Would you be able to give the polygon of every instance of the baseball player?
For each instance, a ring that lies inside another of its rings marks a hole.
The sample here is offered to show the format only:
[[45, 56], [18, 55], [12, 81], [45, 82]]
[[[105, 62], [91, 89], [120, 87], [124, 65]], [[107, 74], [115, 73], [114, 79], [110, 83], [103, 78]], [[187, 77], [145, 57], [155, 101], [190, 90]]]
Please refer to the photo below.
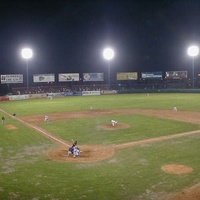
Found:
[[4, 124], [5, 118], [3, 115], [1, 119], [2, 119], [2, 126]]
[[[76, 144], [77, 146], [77, 141], [73, 141], [72, 139], [73, 143], [71, 147], [69, 147], [68, 152], [68, 157], [70, 154], [75, 155], [76, 147], [77, 147]], [[76, 152], [76, 154], [77, 154], [77, 153]]]
[[44, 121], [47, 122], [48, 122], [48, 115], [45, 115], [44, 117]]
[[177, 112], [177, 110], [178, 112], [177, 107], [173, 107], [173, 111]]
[[80, 156], [80, 150], [76, 145], [74, 148], [73, 156], [74, 158], [78, 156]]
[[111, 119], [111, 124], [114, 128], [115, 125], [117, 125], [118, 121], [112, 120]]

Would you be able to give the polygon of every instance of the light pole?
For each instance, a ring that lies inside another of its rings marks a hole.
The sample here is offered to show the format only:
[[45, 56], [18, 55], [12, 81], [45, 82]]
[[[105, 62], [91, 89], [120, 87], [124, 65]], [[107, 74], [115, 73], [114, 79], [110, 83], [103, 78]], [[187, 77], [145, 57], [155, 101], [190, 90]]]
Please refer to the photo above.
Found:
[[113, 49], [111, 48], [105, 48], [103, 51], [103, 58], [108, 61], [108, 89], [110, 89], [110, 60], [112, 60], [113, 59], [115, 54]]
[[197, 55], [198, 57], [199, 51], [199, 47], [195, 45], [191, 46], [187, 49], [187, 53], [191, 58], [192, 56], [192, 88], [194, 88], [194, 59]]
[[28, 75], [29, 77], [28, 73], [28, 69], [29, 67], [28, 63], [29, 65], [28, 60], [31, 59], [33, 57], [33, 53], [32, 49], [28, 48], [24, 48], [21, 50], [21, 54], [22, 58], [26, 60], [26, 68], [27, 72], [26, 70], [27, 74], [27, 91], [29, 88], [29, 80]]

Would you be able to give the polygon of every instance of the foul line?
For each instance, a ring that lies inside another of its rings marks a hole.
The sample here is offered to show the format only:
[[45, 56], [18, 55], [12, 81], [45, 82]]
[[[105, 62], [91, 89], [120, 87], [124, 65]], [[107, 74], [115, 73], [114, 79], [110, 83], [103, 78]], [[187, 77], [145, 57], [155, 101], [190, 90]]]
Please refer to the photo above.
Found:
[[0, 108], [0, 111], [9, 116], [13, 119], [18, 121], [30, 128], [31, 128], [42, 134], [44, 136], [54, 141], [66, 146], [70, 146], [69, 144], [62, 140], [48, 133], [44, 130], [43, 129], [29, 123], [17, 117], [12, 115], [4, 110]]
[[191, 135], [200, 133], [200, 130], [194, 130], [196, 131], [192, 131], [180, 133], [172, 135], [164, 136], [162, 136], [154, 138], [145, 139], [137, 141], [135, 141], [127, 143], [119, 144], [114, 146], [115, 148], [120, 149], [126, 148], [138, 145], [148, 144], [157, 142], [164, 141], [176, 138], [178, 138]]

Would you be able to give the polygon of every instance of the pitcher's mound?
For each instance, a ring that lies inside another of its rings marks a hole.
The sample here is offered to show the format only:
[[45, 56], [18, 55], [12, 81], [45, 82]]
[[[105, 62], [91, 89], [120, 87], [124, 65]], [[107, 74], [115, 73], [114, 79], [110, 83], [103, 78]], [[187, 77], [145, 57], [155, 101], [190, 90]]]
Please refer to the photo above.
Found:
[[104, 124], [100, 125], [100, 128], [104, 130], [109, 130], [114, 131], [112, 130], [126, 129], [130, 127], [128, 124], [122, 123], [118, 123], [114, 126], [113, 126], [110, 124]]
[[167, 173], [171, 174], [175, 174], [179, 175], [191, 173], [193, 170], [192, 168], [184, 165], [172, 164], [168, 164], [170, 165], [165, 165], [161, 167], [162, 170]]
[[54, 149], [51, 149], [48, 153], [48, 155], [50, 159], [63, 161], [70, 162], [78, 162], [82, 163], [93, 162], [104, 160], [109, 158], [113, 156], [114, 154], [114, 148], [111, 146], [107, 147], [109, 146], [93, 145], [82, 145], [84, 146], [79, 146], [81, 152], [79, 157], [74, 158], [74, 157], [70, 155], [69, 157], [67, 154], [67, 148], [63, 146], [60, 146]]

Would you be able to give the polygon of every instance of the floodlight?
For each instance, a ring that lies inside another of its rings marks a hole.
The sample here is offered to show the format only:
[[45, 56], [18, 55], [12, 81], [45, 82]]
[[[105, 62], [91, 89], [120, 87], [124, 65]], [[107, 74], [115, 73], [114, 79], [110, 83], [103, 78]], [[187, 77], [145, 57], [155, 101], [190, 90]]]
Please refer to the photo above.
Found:
[[194, 59], [197, 55], [198, 57], [199, 51], [199, 47], [195, 45], [190, 46], [187, 50], [187, 54], [191, 57], [192, 57], [192, 88], [194, 88], [195, 77], [194, 72]]
[[195, 46], [190, 46], [187, 51], [187, 54], [192, 57], [196, 57], [199, 53], [199, 47], [194, 45]]
[[103, 55], [104, 59], [108, 60], [112, 60], [114, 57], [114, 50], [111, 48], [105, 48], [103, 51]]
[[103, 52], [103, 58], [108, 61], [108, 89], [110, 89], [110, 60], [112, 60], [113, 59], [115, 54], [113, 49], [108, 47], [104, 49]]
[[29, 80], [28, 77], [29, 79], [28, 71], [29, 65], [28, 60], [32, 58], [33, 57], [33, 53], [32, 49], [28, 48], [24, 48], [21, 50], [21, 54], [22, 58], [26, 60], [27, 75], [27, 91], [28, 93], [29, 85]]

